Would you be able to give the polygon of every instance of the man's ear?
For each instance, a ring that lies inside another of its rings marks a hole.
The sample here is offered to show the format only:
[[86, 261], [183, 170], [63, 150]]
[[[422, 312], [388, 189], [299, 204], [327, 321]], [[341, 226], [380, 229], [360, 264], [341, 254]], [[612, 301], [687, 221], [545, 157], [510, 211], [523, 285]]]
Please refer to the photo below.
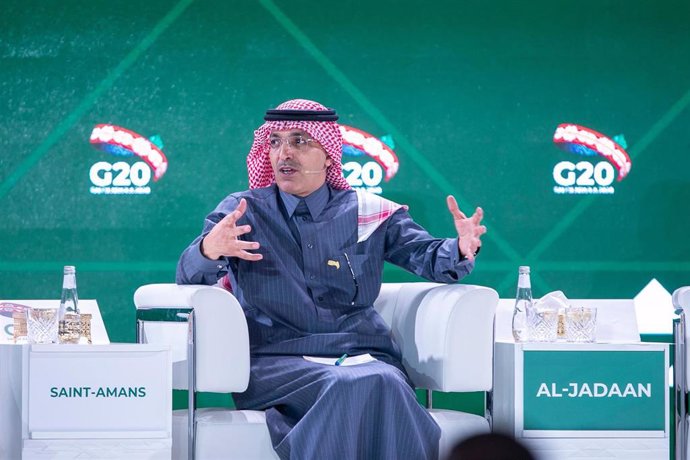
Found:
[[330, 157], [326, 156], [325, 165], [326, 168], [330, 167], [332, 163], [332, 159]]

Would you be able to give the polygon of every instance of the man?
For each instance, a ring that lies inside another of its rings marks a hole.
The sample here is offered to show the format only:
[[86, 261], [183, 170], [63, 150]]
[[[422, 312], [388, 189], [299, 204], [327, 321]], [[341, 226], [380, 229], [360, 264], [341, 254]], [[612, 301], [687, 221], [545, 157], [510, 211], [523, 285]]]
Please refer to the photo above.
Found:
[[[247, 160], [251, 190], [228, 195], [206, 219], [202, 234], [184, 251], [178, 264], [177, 282], [214, 284], [225, 279], [246, 313], [251, 343], [251, 373], [248, 391], [233, 396], [238, 409], [264, 409], [274, 449], [282, 459], [436, 459], [440, 429], [418, 402], [401, 362], [400, 352], [389, 329], [372, 305], [380, 290], [384, 259], [430, 280], [452, 283], [470, 272], [486, 228], [480, 224], [483, 212], [479, 207], [469, 219], [460, 211], [454, 198], [448, 196], [448, 207], [455, 223], [458, 239], [435, 239], [409, 217], [406, 208], [376, 196], [352, 191], [342, 175], [342, 140], [335, 112], [313, 101], [291, 100], [266, 113], [266, 123], [258, 129]], [[377, 359], [354, 366], [332, 366], [338, 357], [368, 354]], [[304, 356], [331, 357], [331, 365], [309, 361]]]

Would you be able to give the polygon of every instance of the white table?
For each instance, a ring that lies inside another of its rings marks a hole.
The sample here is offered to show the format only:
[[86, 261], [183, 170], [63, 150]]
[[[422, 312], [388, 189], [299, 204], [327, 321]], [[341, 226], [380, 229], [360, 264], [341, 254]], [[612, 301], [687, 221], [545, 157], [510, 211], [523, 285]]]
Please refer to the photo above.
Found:
[[[92, 315], [91, 326], [92, 344], [106, 344], [110, 343], [106, 329], [96, 300], [92, 299], [79, 299], [79, 308], [81, 313], [87, 313]], [[0, 300], [0, 304], [9, 303], [31, 307], [44, 308], [59, 308], [60, 303], [59, 299], [33, 299], [23, 300]], [[14, 343], [13, 336], [13, 320], [10, 314], [4, 315], [0, 313], [0, 344], [5, 343]]]
[[[43, 345], [14, 344], [7, 340], [0, 344], [0, 459], [69, 459], [86, 458], [169, 459], [171, 455], [172, 403], [172, 370], [170, 349], [166, 346], [143, 344], [110, 344], [95, 300], [82, 300], [79, 305], [82, 312], [92, 314], [92, 345], [47, 344]], [[51, 306], [59, 304], [58, 300], [13, 300], [12, 303], [33, 306]]]
[[509, 433], [526, 443], [543, 460], [572, 459], [603, 459], [626, 458], [664, 460], [669, 458], [669, 437], [668, 344], [638, 343], [615, 344], [521, 343], [504, 341], [496, 343], [493, 401], [493, 431]]

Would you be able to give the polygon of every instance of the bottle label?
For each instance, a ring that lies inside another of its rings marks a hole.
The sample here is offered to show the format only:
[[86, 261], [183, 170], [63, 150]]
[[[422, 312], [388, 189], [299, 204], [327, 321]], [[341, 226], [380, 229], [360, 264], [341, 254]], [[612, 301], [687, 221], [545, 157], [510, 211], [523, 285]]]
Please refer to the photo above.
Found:
[[518, 280], [518, 288], [531, 288], [531, 284], [529, 274], [520, 274]]
[[63, 279], [63, 289], [75, 289], [76, 287], [76, 280], [74, 276], [65, 276]]

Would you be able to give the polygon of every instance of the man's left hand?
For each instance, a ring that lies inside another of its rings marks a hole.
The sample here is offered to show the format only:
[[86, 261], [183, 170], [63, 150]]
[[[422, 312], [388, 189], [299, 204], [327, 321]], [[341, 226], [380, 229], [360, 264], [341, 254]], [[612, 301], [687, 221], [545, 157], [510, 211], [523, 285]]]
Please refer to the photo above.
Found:
[[483, 217], [483, 211], [481, 207], [477, 207], [473, 215], [468, 217], [461, 211], [454, 196], [450, 195], [447, 198], [447, 205], [450, 212], [453, 217], [456, 230], [458, 234], [458, 240], [460, 255], [469, 260], [474, 260], [476, 254], [481, 246], [481, 235], [485, 234], [487, 230], [485, 226], [480, 224]]

